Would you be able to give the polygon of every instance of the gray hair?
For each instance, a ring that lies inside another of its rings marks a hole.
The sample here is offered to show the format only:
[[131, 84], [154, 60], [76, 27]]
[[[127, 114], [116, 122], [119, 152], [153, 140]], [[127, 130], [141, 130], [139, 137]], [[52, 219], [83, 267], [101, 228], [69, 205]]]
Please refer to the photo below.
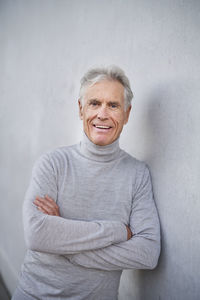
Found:
[[122, 69], [116, 66], [110, 66], [108, 67], [94, 68], [87, 71], [81, 80], [81, 85], [79, 95], [80, 100], [83, 105], [83, 100], [86, 88], [93, 85], [98, 82], [99, 82], [103, 80], [115, 80], [121, 83], [124, 87], [124, 91], [125, 111], [126, 111], [131, 104], [132, 98], [133, 98], [133, 94], [131, 89], [129, 80]]

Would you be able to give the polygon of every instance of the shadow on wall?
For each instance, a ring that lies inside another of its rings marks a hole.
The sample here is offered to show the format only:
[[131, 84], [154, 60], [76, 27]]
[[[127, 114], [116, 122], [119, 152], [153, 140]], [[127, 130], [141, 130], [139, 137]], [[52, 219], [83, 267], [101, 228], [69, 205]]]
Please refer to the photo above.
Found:
[[10, 296], [8, 291], [7, 288], [6, 288], [4, 283], [0, 275], [0, 299], [3, 300], [7, 300], [11, 299], [11, 296]]
[[[144, 153], [144, 159], [149, 165], [151, 170], [155, 199], [158, 210], [161, 223], [161, 229], [162, 243], [161, 254], [157, 268], [152, 271], [137, 271], [134, 276], [136, 276], [138, 287], [138, 300], [172, 299], [176, 290], [176, 296], [185, 299], [187, 292], [184, 296], [184, 288], [182, 282], [181, 265], [178, 265], [180, 258], [176, 259], [176, 256], [179, 256], [180, 244], [184, 242], [184, 238], [180, 239], [181, 233], [180, 228], [186, 228], [187, 224], [185, 224], [181, 215], [187, 204], [183, 201], [189, 191], [183, 189], [191, 181], [190, 177], [192, 165], [197, 163], [193, 158], [198, 152], [198, 143], [195, 143], [198, 133], [198, 128], [197, 123], [200, 106], [195, 95], [190, 92], [195, 90], [191, 83], [182, 81], [183, 82], [171, 82], [158, 86], [147, 101], [147, 108], [144, 113], [145, 127], [141, 133], [144, 137], [145, 142]], [[178, 275], [179, 279], [175, 278], [174, 274]], [[174, 261], [177, 261], [176, 267]]]
[[161, 161], [168, 165], [169, 161], [173, 161], [181, 156], [189, 154], [187, 153], [188, 143], [193, 140], [193, 136], [187, 133], [194, 129], [195, 125], [194, 112], [197, 108], [197, 102], [195, 97], [192, 97], [191, 92], [192, 88], [187, 81], [187, 83], [179, 83], [171, 82], [171, 83], [160, 86], [149, 97], [145, 119], [146, 120], [145, 137], [148, 149], [147, 158], [148, 162], [154, 167], [158, 165]]

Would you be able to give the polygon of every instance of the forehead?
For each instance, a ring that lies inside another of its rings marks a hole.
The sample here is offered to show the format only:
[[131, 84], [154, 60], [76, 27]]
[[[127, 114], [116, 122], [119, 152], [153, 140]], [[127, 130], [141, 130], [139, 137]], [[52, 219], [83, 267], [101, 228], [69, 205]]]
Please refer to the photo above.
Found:
[[98, 82], [87, 88], [86, 89], [85, 93], [85, 97], [84, 97], [86, 101], [91, 99], [95, 99], [109, 101], [114, 101], [123, 102], [124, 100], [124, 88], [122, 84], [118, 81], [114, 80], [103, 80], [99, 82]]

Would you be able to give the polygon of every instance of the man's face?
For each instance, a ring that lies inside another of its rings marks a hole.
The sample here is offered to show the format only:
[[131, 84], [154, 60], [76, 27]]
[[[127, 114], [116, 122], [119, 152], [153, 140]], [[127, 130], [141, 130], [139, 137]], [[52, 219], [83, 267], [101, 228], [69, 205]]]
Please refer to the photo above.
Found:
[[114, 142], [119, 136], [124, 126], [128, 121], [131, 105], [125, 112], [124, 107], [124, 87], [120, 82], [116, 81], [103, 80], [97, 83], [92, 86], [87, 88], [84, 98], [84, 104], [83, 106], [79, 100], [79, 107], [80, 117], [83, 122], [83, 127], [85, 132], [88, 137], [94, 144], [102, 146], [110, 144]]

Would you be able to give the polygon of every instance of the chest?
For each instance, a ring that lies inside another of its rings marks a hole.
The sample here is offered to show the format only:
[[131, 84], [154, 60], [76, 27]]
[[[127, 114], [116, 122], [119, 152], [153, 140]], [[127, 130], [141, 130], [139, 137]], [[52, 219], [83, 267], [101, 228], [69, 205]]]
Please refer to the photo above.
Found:
[[128, 223], [132, 205], [133, 183], [133, 179], [130, 173], [125, 171], [122, 164], [119, 162], [104, 164], [84, 161], [80, 163], [75, 162], [69, 162], [66, 174], [58, 180], [58, 204], [60, 208], [60, 212], [63, 217], [71, 219], [86, 220], [114, 220]]

